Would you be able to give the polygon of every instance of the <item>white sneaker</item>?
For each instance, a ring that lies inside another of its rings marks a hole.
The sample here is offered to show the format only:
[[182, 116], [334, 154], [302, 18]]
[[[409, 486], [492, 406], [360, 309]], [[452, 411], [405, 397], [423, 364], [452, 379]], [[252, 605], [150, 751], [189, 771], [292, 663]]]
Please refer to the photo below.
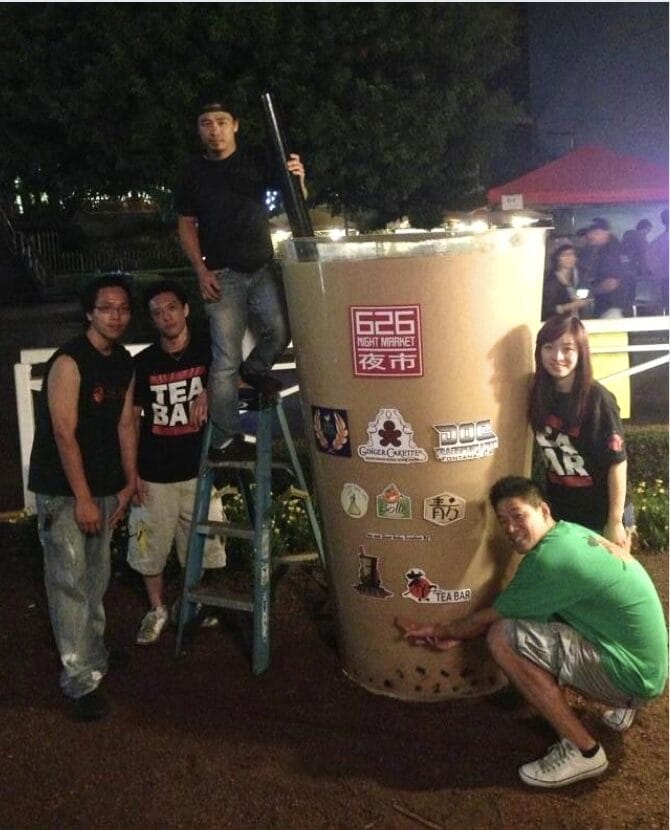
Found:
[[519, 775], [526, 784], [539, 787], [552, 788], [568, 785], [584, 779], [600, 775], [608, 768], [608, 760], [601, 745], [593, 758], [585, 758], [579, 749], [568, 739], [564, 738], [559, 742], [551, 746], [548, 752], [544, 757], [519, 767]]
[[612, 729], [618, 732], [623, 732], [628, 730], [632, 724], [635, 717], [635, 709], [623, 707], [605, 710], [601, 717], [602, 722]]
[[151, 644], [157, 641], [162, 631], [168, 620], [168, 609], [164, 606], [160, 606], [149, 611], [143, 619], [138, 633], [136, 639], [136, 643], [142, 645]]

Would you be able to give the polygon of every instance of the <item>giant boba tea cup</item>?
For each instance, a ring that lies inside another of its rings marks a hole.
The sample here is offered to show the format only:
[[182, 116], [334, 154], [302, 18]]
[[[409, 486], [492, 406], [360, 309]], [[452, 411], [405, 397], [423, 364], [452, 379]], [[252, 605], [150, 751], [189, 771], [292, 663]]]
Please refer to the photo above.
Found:
[[407, 645], [393, 622], [399, 616], [427, 624], [461, 616], [489, 604], [517, 564], [497, 529], [487, 499], [490, 486], [502, 475], [529, 473], [532, 447], [526, 412], [535, 333], [540, 319], [545, 230], [499, 230], [459, 237], [405, 236], [356, 237], [336, 242], [317, 239], [286, 242], [282, 250], [282, 264], [308, 440], [327, 553], [330, 586], [336, 607], [343, 669], [351, 679], [373, 692], [410, 700], [437, 700], [485, 694], [500, 688], [506, 681], [490, 658], [482, 638], [440, 653]]

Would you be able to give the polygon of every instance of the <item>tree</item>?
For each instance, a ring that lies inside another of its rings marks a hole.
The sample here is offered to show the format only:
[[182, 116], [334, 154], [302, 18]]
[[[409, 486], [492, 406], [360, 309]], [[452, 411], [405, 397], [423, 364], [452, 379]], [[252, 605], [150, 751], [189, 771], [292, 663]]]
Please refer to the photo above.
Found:
[[27, 195], [47, 194], [52, 205], [74, 206], [91, 193], [117, 194], [171, 185], [183, 155], [195, 148], [195, 104], [204, 90], [220, 89], [223, 81], [233, 90], [241, 119], [240, 140], [256, 146], [264, 140], [259, 94], [274, 91], [292, 144], [306, 158], [313, 197], [349, 211], [375, 209], [384, 220], [415, 210], [438, 210], [465, 201], [476, 180], [486, 184], [493, 160], [505, 150], [505, 137], [521, 113], [509, 90], [508, 73], [517, 59], [521, 12], [512, 4], [307, 3], [303, 4], [92, 4], [0, 4], [0, 51], [3, 55], [0, 103], [4, 116], [0, 125], [0, 186], [10, 192], [17, 177]]

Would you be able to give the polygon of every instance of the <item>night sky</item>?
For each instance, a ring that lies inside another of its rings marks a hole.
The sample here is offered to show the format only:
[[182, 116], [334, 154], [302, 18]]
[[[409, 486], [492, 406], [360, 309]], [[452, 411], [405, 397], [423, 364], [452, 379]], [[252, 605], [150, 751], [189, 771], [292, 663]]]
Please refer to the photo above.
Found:
[[532, 113], [536, 123], [536, 147], [549, 152], [554, 157], [569, 151], [572, 137], [575, 145], [601, 144], [615, 151], [639, 156], [656, 163], [668, 166], [668, 5], [664, 3], [532, 3], [527, 6], [528, 15]]

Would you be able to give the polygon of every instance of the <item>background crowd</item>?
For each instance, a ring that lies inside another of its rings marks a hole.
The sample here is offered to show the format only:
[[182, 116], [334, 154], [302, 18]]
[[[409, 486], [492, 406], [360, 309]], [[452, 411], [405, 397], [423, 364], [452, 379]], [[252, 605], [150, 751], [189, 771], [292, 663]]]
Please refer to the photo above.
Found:
[[660, 216], [664, 230], [652, 240], [648, 238], [652, 228], [651, 222], [646, 218], [641, 219], [634, 228], [625, 231], [621, 240], [613, 233], [610, 223], [602, 217], [595, 217], [589, 226], [579, 230], [574, 238], [557, 238], [550, 248], [550, 258], [544, 281], [542, 319], [546, 320], [555, 315], [608, 319], [635, 316], [639, 313], [668, 314], [668, 210], [664, 209]]

